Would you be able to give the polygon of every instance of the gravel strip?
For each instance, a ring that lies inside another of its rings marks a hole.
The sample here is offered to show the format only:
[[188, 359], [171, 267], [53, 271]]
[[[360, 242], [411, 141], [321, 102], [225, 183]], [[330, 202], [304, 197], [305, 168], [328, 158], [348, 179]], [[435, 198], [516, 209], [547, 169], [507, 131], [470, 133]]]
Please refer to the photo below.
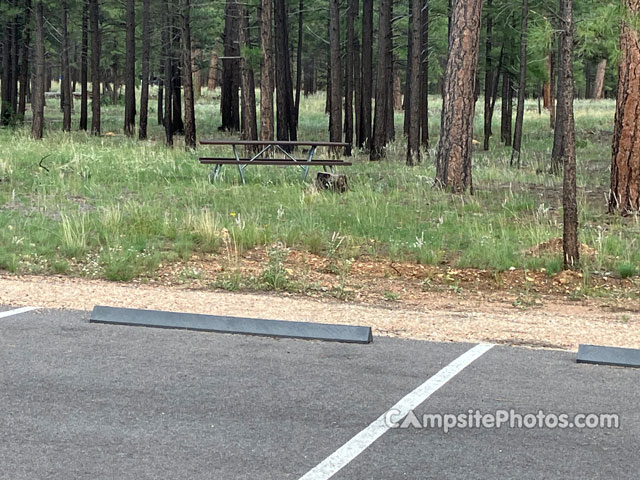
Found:
[[426, 293], [420, 304], [408, 306], [398, 302], [389, 307], [326, 299], [315, 299], [284, 293], [271, 294], [235, 293], [213, 290], [195, 290], [178, 286], [166, 287], [120, 283], [64, 277], [14, 276], [0, 275], [0, 305], [90, 310], [96, 305], [101, 305], [274, 319], [372, 326], [375, 335], [421, 339], [433, 341], [488, 342], [535, 347], [576, 350], [580, 343], [640, 348], [640, 315], [637, 311], [621, 312], [608, 311], [591, 302], [569, 303], [546, 301], [542, 307], [523, 311], [503, 302], [490, 302], [469, 296]]

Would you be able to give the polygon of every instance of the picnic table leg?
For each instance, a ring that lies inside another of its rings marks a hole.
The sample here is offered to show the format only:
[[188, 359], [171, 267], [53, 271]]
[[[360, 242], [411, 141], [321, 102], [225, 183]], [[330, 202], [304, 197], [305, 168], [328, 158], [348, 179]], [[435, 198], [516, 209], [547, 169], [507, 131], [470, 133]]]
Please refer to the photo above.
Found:
[[223, 165], [217, 164], [213, 169], [210, 174], [209, 177], [212, 182], [216, 181], [222, 166]]
[[305, 166], [303, 171], [302, 180], [305, 181], [308, 175], [308, 172], [310, 167], [310, 163], [313, 159], [313, 157], [315, 153], [316, 146], [312, 146], [309, 152], [308, 159], [307, 158], [308, 165]]
[[240, 163], [240, 159], [238, 154], [236, 145], [234, 143], [233, 147], [233, 151], [237, 164], [238, 169], [243, 185], [246, 184], [242, 166]]

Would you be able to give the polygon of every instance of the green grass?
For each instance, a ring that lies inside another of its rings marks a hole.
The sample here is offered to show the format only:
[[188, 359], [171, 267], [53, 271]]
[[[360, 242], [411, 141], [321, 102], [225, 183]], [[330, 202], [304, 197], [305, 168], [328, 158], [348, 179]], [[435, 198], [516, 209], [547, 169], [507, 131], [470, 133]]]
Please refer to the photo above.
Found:
[[[238, 253], [256, 246], [281, 244], [338, 259], [366, 255], [423, 263], [490, 269], [500, 271], [514, 267], [558, 272], [562, 264], [558, 254], [534, 258], [525, 254], [526, 249], [562, 234], [561, 179], [547, 174], [553, 138], [546, 113], [539, 117], [535, 102], [527, 103], [522, 168], [509, 167], [510, 149], [499, 145], [499, 104], [496, 109], [491, 150], [474, 152], [474, 195], [456, 196], [433, 188], [435, 149], [429, 149], [421, 167], [404, 167], [405, 140], [401, 138], [402, 114], [396, 114], [397, 141], [389, 145], [387, 161], [371, 163], [366, 155], [357, 152], [348, 171], [350, 190], [342, 195], [318, 191], [300, 181], [298, 168], [251, 167], [246, 170], [247, 186], [240, 185], [236, 169], [223, 167], [221, 179], [215, 184], [208, 182], [208, 168], [197, 163], [198, 153], [186, 153], [179, 142], [172, 151], [164, 146], [161, 127], [157, 126], [154, 101], [150, 115], [150, 141], [140, 142], [121, 136], [122, 106], [107, 106], [103, 112], [103, 131], [117, 134], [96, 138], [81, 132], [63, 133], [56, 100], [48, 99], [46, 138], [38, 142], [30, 140], [28, 127], [0, 129], [0, 269], [20, 273], [71, 273], [122, 281], [153, 273], [159, 264], [187, 258], [196, 251], [224, 255], [230, 241]], [[582, 260], [585, 272], [613, 272], [623, 278], [640, 273], [639, 217], [624, 218], [605, 214], [614, 102], [577, 101], [576, 106], [580, 224], [580, 241], [596, 249], [597, 255]], [[300, 139], [326, 139], [328, 121], [324, 113], [324, 96], [303, 98], [300, 122]], [[198, 133], [200, 138], [220, 137], [218, 93], [200, 99], [197, 105]], [[269, 288], [283, 288], [287, 281], [277, 252], [262, 281]], [[437, 143], [440, 98], [431, 98], [431, 142]], [[481, 141], [482, 111], [475, 117], [476, 139]], [[227, 288], [235, 289], [241, 281], [230, 272]], [[206, 153], [231, 154], [225, 147], [211, 147]]]

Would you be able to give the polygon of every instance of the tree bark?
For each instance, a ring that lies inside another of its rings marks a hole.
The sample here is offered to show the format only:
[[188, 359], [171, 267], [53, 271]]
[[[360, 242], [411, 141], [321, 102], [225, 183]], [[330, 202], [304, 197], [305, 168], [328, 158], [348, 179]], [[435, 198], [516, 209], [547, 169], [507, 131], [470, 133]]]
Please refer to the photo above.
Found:
[[61, 92], [63, 116], [63, 131], [69, 132], [71, 129], [71, 111], [72, 101], [69, 57], [69, 45], [68, 22], [68, 4], [67, 0], [62, 0], [62, 55], [62, 75]]
[[[257, 140], [257, 130], [256, 107], [254, 73], [246, 58], [240, 58], [241, 78], [241, 90], [242, 132], [242, 138], [246, 140]], [[251, 43], [249, 40], [249, 28], [248, 15], [245, 7], [241, 7], [241, 23], [239, 33], [239, 39], [241, 47], [250, 47]]]
[[133, 136], [135, 131], [136, 102], [135, 97], [135, 0], [127, 0], [126, 7], [126, 54], [125, 77], [125, 102], [124, 125], [124, 131], [127, 136]]
[[444, 95], [442, 117], [442, 132], [438, 146], [436, 165], [436, 184], [456, 193], [473, 192], [471, 157], [472, 153], [473, 122], [475, 105], [474, 98], [474, 90], [478, 58], [478, 51], [483, 0], [471, 0], [467, 1], [457, 0], [452, 13], [451, 24], [450, 46], [444, 80]]
[[190, 0], [181, 0], [181, 27], [182, 49], [182, 67], [184, 98], [184, 121], [185, 149], [192, 150], [196, 149], [196, 129], [194, 103], [194, 97], [192, 67], [191, 48], [191, 37]]
[[143, 0], [143, 24], [142, 41], [143, 45], [142, 58], [142, 78], [140, 104], [140, 112], [139, 139], [144, 141], [147, 137], [148, 113], [149, 87], [149, 68], [151, 43], [150, 30], [150, 0]]
[[330, 62], [331, 71], [330, 80], [331, 84], [330, 105], [330, 141], [337, 142], [342, 142], [342, 114], [341, 95], [342, 91], [341, 80], [342, 74], [340, 44], [340, 4], [339, 0], [329, 0], [329, 14]]
[[421, 104], [421, 57], [422, 33], [421, 14], [422, 0], [412, 0], [411, 4], [413, 17], [411, 33], [411, 37], [413, 46], [411, 60], [411, 76], [408, 80], [410, 86], [407, 91], [416, 92], [410, 96], [408, 108], [409, 121], [408, 136], [408, 145], [406, 162], [408, 166], [413, 166], [421, 163], [420, 150]]
[[429, 93], [428, 89], [429, 81], [429, 9], [430, 5], [429, 0], [423, 0], [422, 4], [421, 19], [422, 30], [421, 59], [420, 97], [421, 107], [421, 143], [425, 148], [429, 148], [429, 134], [428, 113], [429, 101], [428, 97]]
[[260, 138], [263, 140], [272, 140], [274, 137], [274, 115], [273, 104], [274, 84], [272, 74], [273, 69], [272, 58], [272, 0], [261, 0], [261, 16], [260, 20], [261, 48], [261, 80], [260, 119]]
[[207, 87], [209, 91], [213, 91], [218, 85], [218, 54], [214, 51], [211, 55], [209, 70], [208, 78]]
[[563, 218], [564, 222], [563, 237], [564, 269], [576, 269], [579, 264], [578, 219], [578, 213], [576, 197], [576, 161], [575, 126], [573, 110], [574, 90], [573, 61], [573, 31], [574, 27], [573, 16], [573, 0], [560, 0], [563, 4], [562, 27], [561, 34], [563, 38], [561, 54], [563, 67], [559, 74], [559, 78], [563, 85], [563, 94], [559, 102], [563, 103], [564, 121], [562, 125], [564, 141], [563, 146], [563, 161], [564, 167], [563, 190]]
[[[17, 23], [19, 23], [19, 19], [18, 15], [15, 15], [11, 25], [11, 46], [10, 50], [11, 58], [11, 71], [10, 94], [10, 101], [12, 116], [12, 122], [15, 122], [18, 108], [18, 90], [19, 68], [19, 30], [23, 27]], [[13, 0], [14, 7], [17, 7], [17, 0]]]
[[373, 45], [373, 0], [363, 0], [362, 29], [362, 58], [361, 91], [360, 126], [358, 138], [358, 146], [367, 150], [371, 149], [371, 142], [372, 108], [371, 104], [373, 87], [373, 69], [372, 65]]
[[100, 93], [101, 79], [100, 64], [101, 52], [99, 22], [99, 0], [90, 0], [90, 7], [91, 43], [91, 62], [92, 106], [92, 113], [91, 132], [95, 135], [100, 135], [101, 129], [101, 104]]
[[44, 122], [45, 64], [44, 22], [43, 1], [37, 1], [35, 5], [35, 50], [34, 54], [35, 68], [32, 97], [32, 105], [33, 117], [31, 134], [34, 139], [42, 139]]
[[492, 0], [487, 0], [486, 30], [485, 61], [484, 102], [484, 140], [483, 149], [488, 152], [490, 144], [490, 138], [492, 134], [491, 127], [492, 120], [491, 103], [491, 94], [493, 90], [493, 86], [492, 82], [493, 78], [491, 53], [492, 49], [492, 28], [493, 26], [491, 6], [492, 8]]
[[20, 78], [20, 87], [18, 109], [18, 115], [21, 121], [23, 121], [25, 116], [27, 99], [29, 87], [29, 55], [31, 40], [31, 30], [30, 23], [32, 6], [31, 8], [31, 0], [25, 0], [24, 25], [23, 37], [21, 53]]
[[158, 125], [164, 125], [164, 81], [163, 76], [165, 71], [164, 62], [165, 62], [164, 55], [164, 49], [163, 47], [160, 57], [157, 79], [158, 84], [157, 107], [157, 121]]
[[[621, 54], [619, 67], [618, 90], [613, 141], [612, 146], [611, 183], [609, 201], [609, 213], [619, 211], [623, 214], [640, 213], [640, 137], [637, 133], [637, 126], [640, 122], [640, 32], [634, 23], [627, 20], [622, 22], [619, 42]], [[625, 5], [630, 17], [635, 18], [640, 11], [640, 0], [625, 0]]]
[[521, 165], [521, 150], [523, 130], [524, 107], [526, 91], [527, 65], [527, 43], [528, 13], [529, 9], [528, 4], [528, 0], [522, 0], [522, 13], [521, 34], [520, 57], [520, 75], [518, 91], [518, 98], [514, 138], [511, 160], [511, 165], [517, 164], [519, 169]]
[[[564, 156], [564, 132], [563, 127], [567, 120], [563, 108], [565, 104], [564, 97], [565, 93], [564, 90], [565, 84], [560, 79], [562, 74], [565, 70], [564, 62], [565, 60], [563, 53], [565, 36], [559, 33], [557, 42], [558, 46], [557, 79], [558, 77], [557, 88], [557, 97], [555, 119], [554, 138], [552, 150], [551, 165], [551, 172], [556, 175], [560, 174], [563, 156]], [[558, 19], [564, 18], [564, 1], [560, 0]]]
[[592, 98], [596, 100], [601, 100], [604, 96], [604, 87], [606, 70], [607, 62], [606, 58], [600, 61], [597, 67], [595, 80], [594, 85]]
[[167, 146], [172, 147], [174, 130], [173, 121], [173, 85], [173, 68], [171, 54], [171, 22], [169, 14], [169, 4], [171, 0], [162, 0], [163, 7], [164, 27], [162, 31], [163, 54], [164, 60], [164, 83], [165, 87], [164, 102], [164, 116], [163, 120], [165, 132], [165, 139]]
[[[409, 128], [411, 121], [410, 113], [411, 93], [411, 87], [412, 67], [413, 69], [412, 61], [414, 45], [413, 44], [413, 23], [415, 17], [413, 11], [413, 0], [409, 0], [408, 11], [407, 50], [404, 96], [402, 100], [404, 112], [403, 127], [403, 133], [408, 139], [409, 133]], [[417, 45], [415, 48], [419, 48]]]
[[550, 128], [555, 128], [555, 100], [554, 96], [555, 74], [555, 55], [552, 49], [550, 50], [547, 57], [547, 65], [548, 79], [543, 86], [543, 107], [548, 110], [550, 114]]
[[393, 100], [389, 90], [393, 88], [393, 80], [392, 75], [393, 67], [389, 64], [389, 52], [391, 49], [391, 33], [392, 0], [381, 0], [380, 4], [379, 15], [378, 56], [376, 80], [375, 107], [373, 134], [371, 141], [370, 154], [370, 160], [378, 160], [385, 156], [385, 151], [384, 151], [388, 136], [388, 112], [390, 106], [393, 110]]
[[512, 145], [512, 98], [513, 92], [511, 75], [506, 69], [503, 73], [502, 88], [502, 103], [501, 126], [501, 141], [506, 145]]
[[[172, 15], [171, 22], [171, 29], [172, 33], [171, 44], [173, 93], [172, 94], [173, 103], [172, 108], [172, 115], [173, 130], [174, 134], [179, 134], [184, 135], [185, 131], [185, 127], [182, 114], [182, 66], [181, 33], [180, 19]], [[180, 0], [175, 0], [173, 6], [179, 14], [180, 6]]]
[[80, 73], [81, 93], [80, 120], [79, 129], [86, 131], [88, 127], [88, 57], [89, 35], [89, 27], [88, 23], [89, 11], [89, 0], [83, 0], [82, 20], [81, 61]]
[[222, 75], [221, 110], [222, 121], [221, 130], [230, 131], [238, 131], [240, 127], [239, 100], [239, 89], [240, 85], [239, 74], [239, 64], [240, 50], [238, 41], [239, 19], [239, 5], [237, 0], [227, 0], [225, 14], [224, 47], [224, 53]]
[[2, 57], [2, 96], [0, 118], [2, 125], [7, 125], [11, 123], [14, 117], [14, 113], [12, 106], [13, 61], [12, 51], [13, 35], [13, 18], [8, 18], [3, 26]]
[[303, 65], [302, 56], [303, 36], [304, 4], [303, 0], [299, 0], [297, 44], [296, 74], [295, 110], [295, 122], [298, 124], [302, 82], [302, 67]]
[[297, 125], [295, 115], [295, 106], [293, 100], [293, 88], [291, 67], [287, 2], [284, 0], [275, 0], [274, 4], [275, 8], [275, 36], [276, 48], [278, 53], [275, 57], [276, 61], [276, 83], [277, 123], [277, 140], [291, 140], [295, 141], [297, 138]]
[[345, 75], [346, 79], [345, 86], [345, 117], [344, 130], [345, 136], [344, 141], [349, 144], [345, 149], [345, 156], [351, 156], [351, 146], [353, 142], [354, 128], [353, 106], [354, 88], [354, 39], [355, 37], [354, 24], [358, 9], [358, 0], [349, 0], [346, 22], [346, 56]]

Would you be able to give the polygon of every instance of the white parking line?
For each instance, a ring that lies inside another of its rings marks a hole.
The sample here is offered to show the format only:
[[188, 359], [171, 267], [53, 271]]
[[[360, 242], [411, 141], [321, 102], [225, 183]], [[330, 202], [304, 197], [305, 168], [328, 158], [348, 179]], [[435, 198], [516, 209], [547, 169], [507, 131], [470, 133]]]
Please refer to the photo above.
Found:
[[442, 369], [424, 383], [408, 394], [366, 428], [356, 435], [330, 456], [303, 476], [300, 480], [327, 480], [348, 464], [384, 434], [390, 428], [385, 421], [387, 415], [390, 411], [394, 411], [394, 419], [402, 419], [418, 406], [475, 360], [491, 349], [495, 345], [489, 344], [479, 344], [469, 350]]
[[15, 309], [11, 310], [2, 312], [0, 312], [0, 318], [3, 318], [11, 316], [16, 315], [34, 310], [35, 310], [39, 307], [22, 307]]

